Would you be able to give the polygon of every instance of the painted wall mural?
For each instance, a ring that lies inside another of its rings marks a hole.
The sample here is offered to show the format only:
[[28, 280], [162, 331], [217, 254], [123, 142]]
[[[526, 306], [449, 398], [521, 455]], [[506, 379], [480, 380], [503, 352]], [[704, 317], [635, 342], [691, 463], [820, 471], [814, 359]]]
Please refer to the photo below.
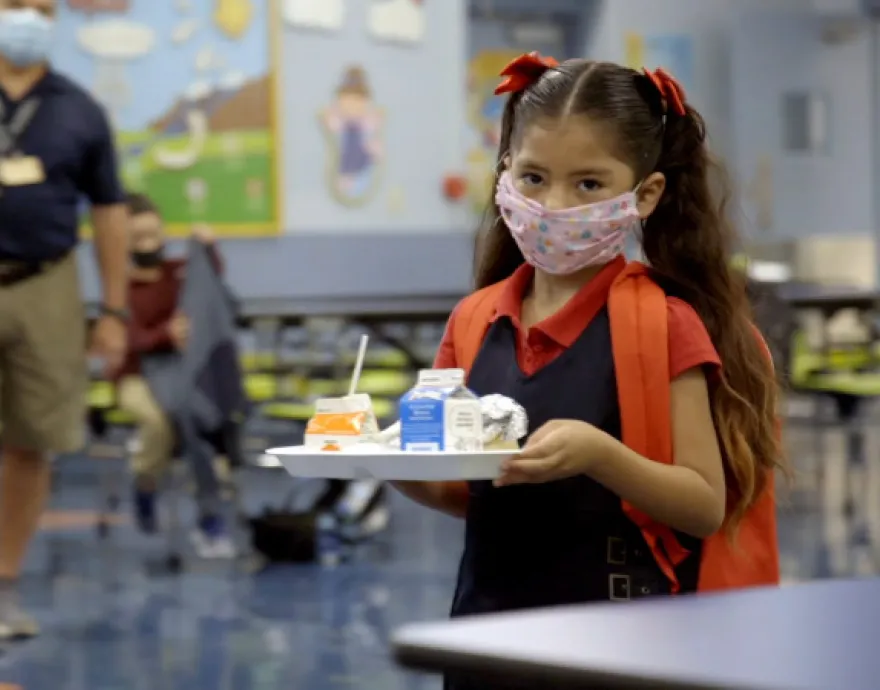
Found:
[[633, 69], [640, 70], [644, 67], [651, 69], [662, 67], [672, 73], [682, 85], [687, 93], [692, 93], [695, 86], [695, 49], [693, 36], [687, 34], [663, 33], [644, 35], [639, 33], [631, 32], [625, 35], [625, 61], [627, 66]]
[[493, 94], [499, 80], [498, 75], [506, 65], [521, 53], [504, 48], [480, 51], [472, 58], [468, 66], [468, 87], [467, 94], [468, 122], [471, 133], [471, 143], [467, 156], [467, 186], [469, 199], [476, 212], [482, 212], [492, 191], [495, 175], [496, 159], [500, 137], [501, 119], [506, 99]]
[[54, 55], [55, 63], [79, 83], [89, 88], [110, 115], [116, 135], [122, 176], [127, 189], [147, 193], [158, 203], [172, 234], [187, 234], [192, 223], [209, 223], [220, 236], [255, 236], [276, 234], [280, 229], [277, 151], [279, 144], [275, 123], [274, 31], [276, 3], [271, 0], [219, 0], [134, 3], [118, 0], [70, 0], [60, 14], [58, 35], [71, 38], [60, 43]]

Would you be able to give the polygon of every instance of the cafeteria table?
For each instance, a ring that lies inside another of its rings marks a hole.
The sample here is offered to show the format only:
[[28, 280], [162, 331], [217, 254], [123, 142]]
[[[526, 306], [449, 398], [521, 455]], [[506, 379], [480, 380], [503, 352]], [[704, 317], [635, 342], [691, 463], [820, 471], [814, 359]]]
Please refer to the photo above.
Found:
[[651, 688], [723, 690], [876, 690], [880, 687], [880, 579], [826, 581], [776, 588], [628, 602], [576, 606], [491, 615], [451, 621], [405, 625], [392, 638], [394, 657], [404, 667], [437, 673], [462, 672], [483, 682], [496, 679], [513, 680], [541, 689]]
[[806, 310], [810, 309], [820, 311], [826, 314], [829, 318], [839, 311], [846, 309], [852, 309], [862, 312], [867, 312], [875, 309], [880, 302], [880, 293], [875, 289], [844, 286], [825, 286], [816, 284], [798, 283], [790, 283], [781, 286], [779, 290], [780, 297], [796, 309]]

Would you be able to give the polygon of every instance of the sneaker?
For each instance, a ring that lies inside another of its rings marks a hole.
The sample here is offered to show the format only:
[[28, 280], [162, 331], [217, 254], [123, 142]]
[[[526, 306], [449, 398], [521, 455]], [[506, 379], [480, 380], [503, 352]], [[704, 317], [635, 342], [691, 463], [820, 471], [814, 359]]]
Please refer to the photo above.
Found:
[[198, 557], [205, 559], [230, 559], [236, 557], [236, 548], [231, 536], [227, 533], [223, 522], [218, 516], [205, 516], [199, 520], [199, 525], [192, 535], [192, 540]]
[[133, 504], [134, 508], [136, 525], [140, 531], [146, 534], [154, 534], [158, 530], [156, 514], [156, 491], [143, 489], [136, 486], [134, 492]]
[[6, 641], [18, 639], [27, 639], [35, 637], [40, 633], [39, 626], [36, 621], [27, 614], [16, 604], [10, 604], [6, 610], [0, 611], [0, 641]]

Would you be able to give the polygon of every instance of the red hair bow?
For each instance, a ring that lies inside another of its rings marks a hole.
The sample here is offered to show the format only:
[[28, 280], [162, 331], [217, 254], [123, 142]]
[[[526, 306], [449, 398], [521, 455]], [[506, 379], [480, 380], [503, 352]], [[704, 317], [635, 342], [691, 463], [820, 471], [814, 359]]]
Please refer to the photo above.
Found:
[[665, 101], [667, 110], [671, 109], [675, 113], [680, 116], [686, 115], [687, 111], [685, 106], [686, 100], [686, 96], [683, 87], [672, 75], [662, 68], [652, 71], [645, 68], [644, 73], [652, 82], [658, 90]]
[[494, 90], [495, 95], [520, 92], [538, 80], [547, 70], [559, 66], [558, 61], [551, 57], [542, 57], [537, 51], [524, 54], [511, 61], [499, 74], [505, 78]]

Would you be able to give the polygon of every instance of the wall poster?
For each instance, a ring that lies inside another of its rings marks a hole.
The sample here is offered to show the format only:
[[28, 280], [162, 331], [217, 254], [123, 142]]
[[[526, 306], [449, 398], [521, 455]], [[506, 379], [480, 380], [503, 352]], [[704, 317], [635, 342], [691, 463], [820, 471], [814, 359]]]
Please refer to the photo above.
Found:
[[506, 96], [495, 96], [494, 91], [500, 80], [499, 74], [507, 64], [518, 56], [520, 51], [504, 49], [493, 49], [478, 52], [468, 63], [467, 120], [471, 134], [467, 158], [468, 198], [475, 212], [483, 212], [491, 193], [495, 178], [496, 157], [498, 152], [502, 114], [506, 100]]
[[208, 223], [220, 237], [276, 235], [281, 229], [278, 151], [280, 144], [275, 112], [276, 93], [277, 3], [271, 0], [217, 0], [162, 2], [129, 2], [125, 0], [70, 0], [61, 6], [58, 35], [61, 39], [52, 58], [62, 71], [92, 92], [107, 110], [115, 131], [122, 177], [127, 189], [148, 194], [159, 205], [171, 235], [186, 235], [193, 223]]
[[628, 33], [625, 37], [625, 62], [630, 68], [640, 70], [645, 67], [652, 69], [663, 67], [673, 75], [685, 89], [686, 93], [690, 94], [695, 86], [695, 50], [693, 36], [686, 34], [648, 34]]
[[384, 155], [384, 113], [374, 101], [367, 73], [361, 65], [352, 65], [345, 70], [329, 105], [320, 112], [319, 119], [327, 139], [327, 153], [326, 168], [329, 191], [335, 200], [344, 206], [361, 206], [372, 199], [381, 181]]
[[379, 41], [403, 44], [417, 44], [423, 41], [426, 28], [424, 0], [371, 0], [368, 12], [368, 31], [373, 38]]

